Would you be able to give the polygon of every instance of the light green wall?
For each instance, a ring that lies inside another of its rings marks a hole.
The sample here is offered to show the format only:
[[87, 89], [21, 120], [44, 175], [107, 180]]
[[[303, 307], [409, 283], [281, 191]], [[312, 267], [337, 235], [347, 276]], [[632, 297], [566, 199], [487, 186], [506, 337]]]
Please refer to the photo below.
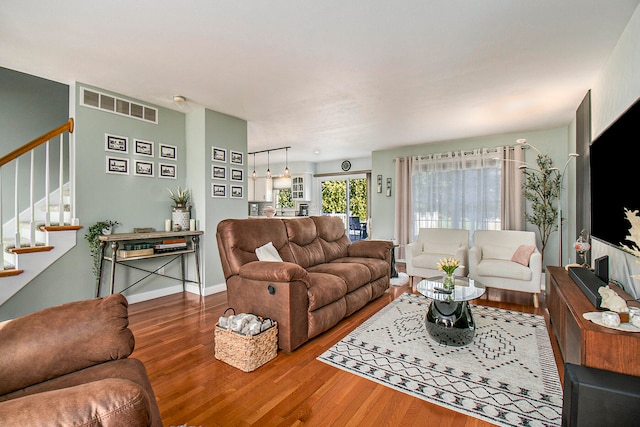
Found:
[[4, 155], [37, 137], [66, 122], [69, 117], [69, 87], [66, 85], [15, 71], [0, 67], [0, 128], [2, 132], [0, 139], [1, 155]]
[[[68, 121], [69, 117], [69, 87], [63, 84], [0, 67], [0, 128], [2, 132], [0, 139], [0, 155], [4, 155]], [[3, 219], [13, 217], [14, 207], [14, 199], [13, 186], [15, 174], [14, 164], [10, 164], [2, 168], [3, 196]], [[44, 193], [44, 177], [43, 168], [36, 168], [34, 172], [35, 192], [36, 198]], [[30, 170], [29, 165], [29, 158], [23, 156], [20, 160], [20, 169], [19, 182], [28, 182]], [[57, 140], [50, 151], [51, 167], [57, 177], [58, 158]], [[43, 163], [45, 148], [42, 146], [36, 150], [36, 164]], [[20, 210], [27, 208], [29, 203], [28, 197], [22, 197], [19, 201]]]
[[[206, 232], [202, 243], [202, 257], [205, 261], [203, 276], [208, 292], [222, 290], [225, 282], [222, 270], [215, 236], [217, 225], [224, 218], [242, 218], [247, 216], [247, 199], [246, 195], [247, 177], [247, 125], [246, 121], [207, 109], [199, 109], [187, 114], [187, 132], [189, 144], [189, 180], [194, 183], [192, 187], [198, 208], [196, 217], [199, 222], [199, 227]], [[211, 180], [211, 150], [213, 146], [227, 150], [227, 164], [215, 163], [227, 167], [227, 176], [230, 176], [229, 150], [239, 151], [245, 154], [244, 165], [232, 167], [244, 169], [244, 182], [232, 184], [243, 186], [243, 199], [229, 199], [230, 187], [229, 177], [226, 182]], [[214, 182], [227, 185], [227, 198], [211, 198], [211, 184]]]

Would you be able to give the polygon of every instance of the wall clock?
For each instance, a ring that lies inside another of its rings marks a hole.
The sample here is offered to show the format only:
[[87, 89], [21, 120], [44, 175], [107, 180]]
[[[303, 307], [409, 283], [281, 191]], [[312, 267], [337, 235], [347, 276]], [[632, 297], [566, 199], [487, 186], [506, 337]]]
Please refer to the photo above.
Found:
[[346, 160], [344, 160], [341, 165], [342, 170], [345, 171], [349, 171], [351, 169], [351, 165], [350, 161]]

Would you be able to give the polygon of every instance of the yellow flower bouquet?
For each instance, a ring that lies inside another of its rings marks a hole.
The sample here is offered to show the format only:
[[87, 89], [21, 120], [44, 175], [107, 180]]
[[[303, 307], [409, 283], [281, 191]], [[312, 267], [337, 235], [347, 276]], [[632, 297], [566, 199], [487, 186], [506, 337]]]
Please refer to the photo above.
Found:
[[452, 291], [455, 287], [455, 282], [454, 273], [457, 268], [460, 267], [460, 261], [451, 257], [439, 260], [437, 266], [438, 270], [443, 271], [445, 274], [443, 278], [443, 285], [444, 289]]
[[437, 265], [438, 270], [445, 272], [448, 275], [452, 275], [459, 266], [460, 268], [460, 261], [451, 257], [443, 259], [440, 259]]

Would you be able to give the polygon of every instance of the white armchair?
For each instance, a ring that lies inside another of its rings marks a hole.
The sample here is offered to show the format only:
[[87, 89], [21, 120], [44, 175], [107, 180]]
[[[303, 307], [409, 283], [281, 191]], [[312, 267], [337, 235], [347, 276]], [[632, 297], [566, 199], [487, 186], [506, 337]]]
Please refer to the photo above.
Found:
[[522, 231], [500, 230], [493, 231], [485, 230], [479, 230], [474, 233], [474, 242], [469, 251], [469, 277], [478, 281], [488, 288], [497, 288], [532, 293], [535, 308], [539, 303], [538, 298], [541, 288], [542, 256], [536, 246], [536, 237], [534, 232]]
[[455, 272], [456, 276], [467, 276], [469, 243], [469, 231], [462, 229], [420, 228], [417, 240], [407, 245], [405, 254], [406, 262], [406, 271], [409, 276], [411, 289], [414, 289], [414, 276], [424, 278], [441, 275], [443, 273], [437, 269], [437, 264], [440, 259], [451, 257], [459, 260], [461, 265]]

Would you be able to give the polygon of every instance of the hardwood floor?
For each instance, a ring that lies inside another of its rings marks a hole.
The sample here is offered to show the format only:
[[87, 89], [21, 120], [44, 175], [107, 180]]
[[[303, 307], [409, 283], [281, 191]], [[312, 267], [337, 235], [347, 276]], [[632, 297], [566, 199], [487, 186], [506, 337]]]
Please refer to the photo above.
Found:
[[[435, 405], [356, 376], [316, 360], [319, 355], [399, 295], [410, 290], [408, 286], [398, 287], [392, 286], [386, 294], [292, 353], [279, 352], [276, 358], [251, 373], [246, 373], [215, 359], [213, 331], [218, 319], [227, 307], [226, 293], [220, 293], [201, 298], [188, 292], [129, 305], [130, 327], [134, 333], [136, 345], [133, 355], [145, 364], [157, 399], [165, 426], [302, 426], [474, 426], [487, 426], [492, 424]], [[490, 289], [476, 304], [480, 304], [543, 315], [548, 319], [542, 297], [539, 309], [534, 309], [530, 295]], [[558, 347], [552, 339], [558, 363]], [[560, 364], [560, 379], [564, 375]]]

